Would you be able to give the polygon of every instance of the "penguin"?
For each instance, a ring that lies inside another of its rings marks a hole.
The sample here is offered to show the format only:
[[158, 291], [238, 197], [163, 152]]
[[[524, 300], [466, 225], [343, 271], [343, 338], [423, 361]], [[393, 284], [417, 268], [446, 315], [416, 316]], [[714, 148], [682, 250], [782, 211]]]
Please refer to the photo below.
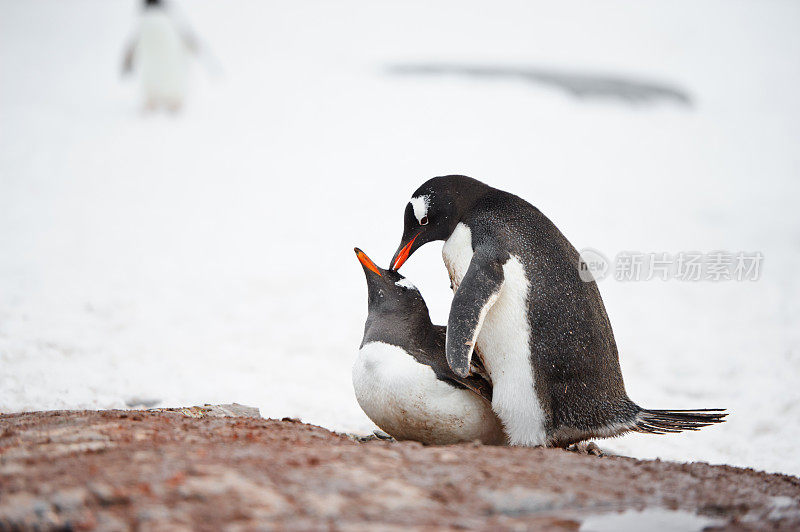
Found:
[[[507, 442], [502, 426], [491, 407], [492, 388], [490, 383], [481, 375], [459, 376], [450, 369], [445, 357], [445, 327], [432, 324], [427, 306], [418, 289], [398, 272], [381, 269], [361, 249], [355, 248], [355, 253], [364, 270], [368, 289], [368, 311], [362, 343], [352, 371], [353, 386], [358, 403], [367, 416], [381, 429], [398, 440], [414, 440], [427, 444], [443, 445], [478, 440], [485, 444], [501, 445]], [[476, 374], [483, 368], [475, 367]]]
[[179, 26], [161, 0], [144, 0], [142, 13], [137, 31], [127, 47], [123, 63], [123, 74], [131, 72], [135, 65], [140, 79], [144, 110], [151, 111], [161, 107], [173, 112], [179, 111], [183, 105], [188, 86], [191, 55], [197, 51], [197, 41], [189, 31]]
[[629, 399], [626, 393], [612, 329], [595, 280], [583, 281], [579, 275], [580, 255], [567, 239], [543, 213], [521, 198], [460, 174], [432, 178], [418, 188], [405, 208], [402, 241], [391, 261], [391, 271], [397, 271], [414, 251], [428, 242], [444, 240], [442, 253], [454, 292], [446, 332], [446, 359], [453, 373], [463, 378], [469, 375], [474, 352], [478, 353], [493, 385], [492, 408], [504, 424], [511, 445], [565, 447], [584, 440], [617, 436], [630, 431], [659, 434], [692, 430], [723, 421], [724, 409], [674, 410], [646, 410]]

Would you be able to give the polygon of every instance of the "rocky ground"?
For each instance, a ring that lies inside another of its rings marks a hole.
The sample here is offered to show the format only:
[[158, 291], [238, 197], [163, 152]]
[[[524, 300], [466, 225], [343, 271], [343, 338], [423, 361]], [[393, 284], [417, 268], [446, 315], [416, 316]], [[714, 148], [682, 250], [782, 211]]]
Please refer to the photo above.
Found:
[[688, 531], [707, 527], [733, 530], [800, 529], [800, 482], [798, 478], [724, 466], [643, 461], [613, 456], [596, 457], [554, 449], [506, 448], [469, 445], [426, 447], [412, 442], [362, 441], [297, 421], [225, 416], [258, 415], [254, 410], [227, 407], [193, 408], [170, 411], [80, 411], [40, 412], [0, 416], [0, 529], [153, 530], [350, 529], [463, 528], [578, 530], [662, 529], [669, 525]]

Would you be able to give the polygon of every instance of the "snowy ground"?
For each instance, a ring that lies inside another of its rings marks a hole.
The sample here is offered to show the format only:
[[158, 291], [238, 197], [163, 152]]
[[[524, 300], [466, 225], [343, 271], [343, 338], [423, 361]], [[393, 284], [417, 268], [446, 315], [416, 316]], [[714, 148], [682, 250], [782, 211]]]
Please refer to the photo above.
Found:
[[[629, 396], [650, 408], [728, 407], [732, 414], [724, 425], [680, 436], [629, 436], [603, 444], [631, 456], [710, 461], [799, 474], [800, 366], [800, 219], [796, 210], [800, 173], [800, 4], [787, 2], [505, 2], [467, 6], [462, 2], [191, 2], [187, 16], [224, 69], [210, 80], [201, 71], [186, 112], [177, 117], [140, 115], [135, 86], [118, 79], [121, 54], [137, 9], [129, 2], [0, 1], [0, 411], [66, 408], [117, 408], [138, 402], [179, 405], [233, 401], [258, 406], [266, 417], [294, 416], [338, 430], [367, 431], [371, 426], [353, 399], [350, 376], [366, 313], [365, 284], [351, 247], [358, 245], [385, 267], [400, 238], [403, 207], [418, 184], [435, 174], [464, 173], [523, 196], [547, 213], [578, 248], [593, 247], [611, 256], [621, 251], [762, 251], [763, 275], [759, 282], [600, 282], [616, 336]], [[397, 73], [397, 65], [462, 65], [618, 77], [665, 84], [688, 94], [689, 104], [673, 98], [634, 103], [610, 96], [578, 98], [555, 85], [514, 77]], [[435, 321], [445, 323], [450, 295], [438, 243], [418, 251], [403, 270], [428, 299]]]

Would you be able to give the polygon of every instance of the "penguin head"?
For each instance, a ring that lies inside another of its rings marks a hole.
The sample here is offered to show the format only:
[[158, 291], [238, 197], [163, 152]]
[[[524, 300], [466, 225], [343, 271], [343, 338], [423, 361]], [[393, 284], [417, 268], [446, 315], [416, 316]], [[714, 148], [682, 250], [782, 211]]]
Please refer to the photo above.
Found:
[[428, 309], [418, 289], [399, 272], [380, 268], [362, 251], [358, 248], [354, 248], [356, 255], [364, 270], [368, 288], [368, 297], [369, 313], [389, 313], [395, 318], [400, 319], [404, 316], [417, 314], [429, 319]]
[[391, 271], [397, 271], [415, 250], [429, 242], [439, 240], [445, 240], [450, 236], [465, 213], [490, 187], [479, 181], [462, 175], [450, 175], [431, 178], [415, 191], [405, 209], [404, 218], [404, 229], [401, 243], [391, 261]]
[[145, 8], [152, 7], [161, 7], [163, 4], [162, 0], [144, 0], [143, 4]]

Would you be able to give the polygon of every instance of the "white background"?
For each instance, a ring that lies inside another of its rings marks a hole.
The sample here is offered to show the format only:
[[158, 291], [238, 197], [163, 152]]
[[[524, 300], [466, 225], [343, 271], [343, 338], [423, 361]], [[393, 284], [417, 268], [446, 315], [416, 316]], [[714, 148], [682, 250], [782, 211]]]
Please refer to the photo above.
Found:
[[[119, 78], [123, 46], [135, 26], [139, 6], [128, 1], [0, 1], [0, 412], [69, 408], [117, 408], [143, 401], [161, 406], [237, 402], [259, 407], [265, 417], [295, 416], [336, 430], [371, 431], [353, 396], [350, 377], [366, 314], [366, 287], [352, 247], [358, 245], [385, 267], [400, 240], [403, 208], [414, 189], [428, 177], [450, 173], [468, 174], [528, 199], [552, 219], [578, 249], [591, 246], [611, 256], [621, 251], [761, 251], [764, 255], [762, 280], [748, 283], [604, 282], [599, 284], [616, 334], [627, 390], [636, 403], [652, 408], [728, 407], [729, 422], [693, 434], [662, 436], [633, 435], [600, 444], [629, 456], [708, 461], [800, 474], [800, 329], [800, 216], [797, 211], [800, 170], [800, 3], [780, 1], [540, 2], [190, 2], [180, 10], [223, 68], [210, 77], [199, 64], [191, 98], [180, 116], [141, 114], [136, 84]], [[513, 78], [395, 75], [389, 67], [408, 63], [481, 65], [540, 69], [665, 83], [687, 91], [691, 105], [669, 100], [632, 103], [613, 97], [580, 99], [560, 89]], [[437, 322], [444, 324], [451, 295], [437, 242], [417, 252], [402, 270], [421, 289]]]

